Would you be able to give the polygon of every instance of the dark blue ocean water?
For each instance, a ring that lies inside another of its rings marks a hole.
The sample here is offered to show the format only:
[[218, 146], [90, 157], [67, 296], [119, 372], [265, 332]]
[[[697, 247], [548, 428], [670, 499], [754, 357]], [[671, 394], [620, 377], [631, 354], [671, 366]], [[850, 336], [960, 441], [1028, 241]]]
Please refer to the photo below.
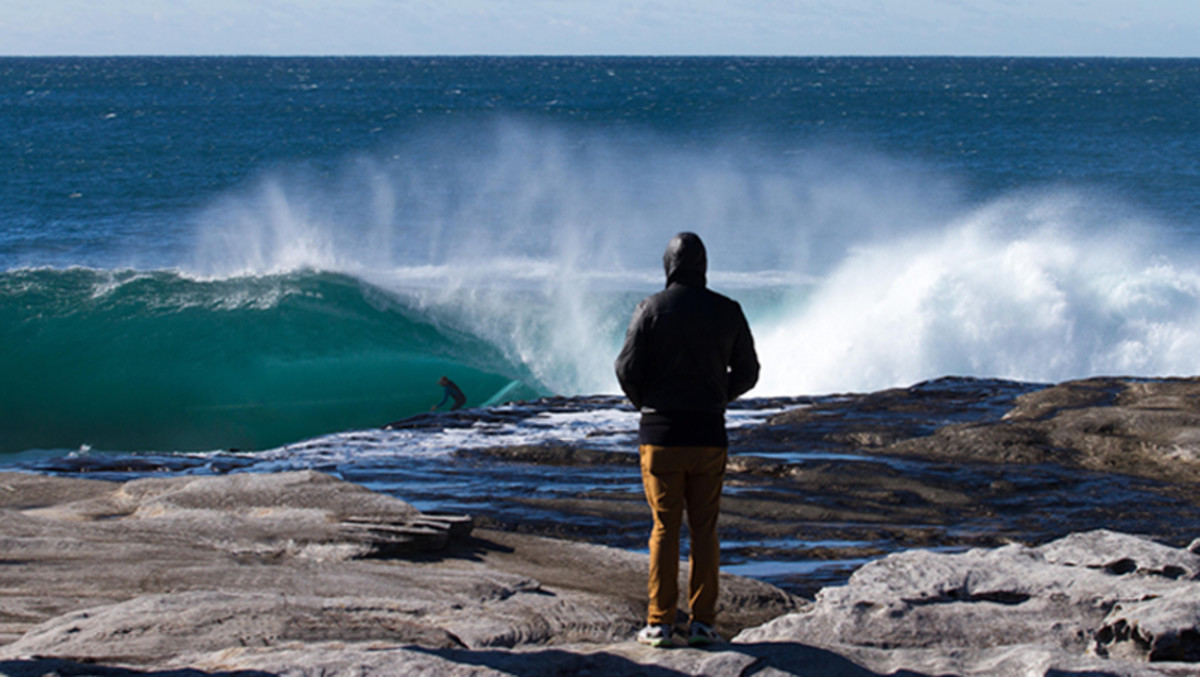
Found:
[[535, 395], [615, 392], [610, 365], [634, 302], [659, 284], [661, 247], [678, 230], [698, 231], [710, 246], [711, 285], [744, 303], [759, 342], [765, 377], [755, 395], [795, 395], [882, 388], [950, 374], [1046, 382], [1098, 374], [1179, 375], [1200, 372], [1200, 60], [1047, 59], [401, 58], [7, 59], [0, 64], [0, 454], [35, 449], [263, 449], [328, 432], [373, 426], [427, 409], [442, 398], [436, 377], [447, 373], [464, 387], [473, 405]]

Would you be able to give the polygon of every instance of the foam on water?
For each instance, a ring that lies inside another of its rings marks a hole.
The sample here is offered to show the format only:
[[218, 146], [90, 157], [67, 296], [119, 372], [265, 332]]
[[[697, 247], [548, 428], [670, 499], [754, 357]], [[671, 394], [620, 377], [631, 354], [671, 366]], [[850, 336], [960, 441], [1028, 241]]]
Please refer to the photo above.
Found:
[[1183, 375], [1200, 372], [1200, 280], [1193, 251], [1175, 249], [1163, 230], [1144, 219], [1091, 203], [1083, 193], [1058, 191], [1048, 194], [1011, 197], [964, 213], [943, 226], [893, 240], [863, 243], [840, 263], [805, 301], [759, 331], [762, 351], [776, 368], [764, 372], [763, 392], [821, 392], [836, 389], [872, 389], [914, 382], [939, 374], [959, 374], [1047, 382], [1104, 374], [1152, 376]]
[[[450, 418], [441, 426], [435, 419], [414, 428], [357, 430], [327, 435], [242, 456], [253, 463], [254, 469], [276, 471], [328, 466], [347, 467], [393, 467], [409, 459], [423, 461], [445, 460], [459, 450], [545, 445], [565, 445], [627, 453], [635, 452], [639, 414], [627, 406], [621, 406], [614, 400], [590, 404], [577, 404], [565, 411], [538, 405], [496, 405], [468, 426]], [[727, 412], [727, 427], [734, 429], [760, 424], [767, 418], [784, 410], [780, 407], [746, 408], [736, 406]], [[196, 456], [223, 457], [230, 452], [214, 452]]]
[[[589, 411], [556, 413], [544, 412], [530, 418], [505, 422], [487, 421], [464, 427], [448, 426], [443, 428], [357, 431], [330, 435], [254, 454], [256, 462], [294, 464], [298, 467], [312, 467], [316, 462], [361, 464], [375, 461], [411, 458], [432, 459], [448, 456], [459, 450], [506, 446], [521, 446], [547, 443], [576, 444], [587, 442], [589, 446], [628, 451], [635, 445], [638, 415], [631, 410], [606, 408]], [[493, 410], [502, 414], [513, 408], [500, 405]]]
[[[626, 407], [604, 406], [593, 409], [561, 412], [549, 411], [513, 421], [482, 420], [466, 427], [449, 426], [442, 428], [356, 431], [329, 435], [257, 453], [253, 457], [265, 461], [286, 459], [309, 468], [316, 456], [323, 462], [369, 462], [373, 460], [417, 457], [426, 459], [446, 456], [463, 449], [538, 445], [548, 443], [573, 445], [627, 452], [635, 448], [639, 414]], [[770, 409], [732, 409], [728, 414], [728, 427], [732, 429], [754, 425], [782, 410]], [[510, 404], [492, 407], [492, 412], [501, 416], [515, 409]]]

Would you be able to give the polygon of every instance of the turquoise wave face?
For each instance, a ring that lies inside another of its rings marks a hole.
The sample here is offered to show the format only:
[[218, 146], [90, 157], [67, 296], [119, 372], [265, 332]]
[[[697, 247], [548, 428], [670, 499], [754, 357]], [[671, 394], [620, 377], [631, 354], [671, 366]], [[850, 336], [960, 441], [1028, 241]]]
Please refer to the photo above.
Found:
[[393, 296], [350, 277], [331, 274], [299, 273], [208, 281], [190, 279], [171, 272], [109, 272], [86, 269], [17, 271], [0, 275], [0, 405], [0, 452], [87, 447], [114, 450], [192, 450], [269, 448], [327, 432], [377, 426], [429, 409], [443, 398], [437, 379], [446, 374], [469, 396], [467, 406], [481, 405], [503, 391], [509, 399], [534, 396], [540, 391], [511, 378], [518, 370], [491, 346], [414, 314]]

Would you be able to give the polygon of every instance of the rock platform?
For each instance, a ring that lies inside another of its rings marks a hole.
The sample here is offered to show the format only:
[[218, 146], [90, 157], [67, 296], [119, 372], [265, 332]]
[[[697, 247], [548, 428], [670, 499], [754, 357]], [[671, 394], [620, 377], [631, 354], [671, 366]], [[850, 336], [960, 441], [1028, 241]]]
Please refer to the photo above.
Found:
[[[723, 574], [719, 632], [732, 641], [707, 649], [652, 650], [630, 641], [645, 611], [645, 555], [601, 544], [604, 535], [644, 532], [644, 504], [632, 489], [595, 491], [568, 498], [515, 495], [494, 500], [482, 516], [436, 514], [321, 472], [242, 472], [105, 481], [24, 473], [0, 473], [0, 676], [384, 675], [939, 675], [1198, 675], [1200, 659], [1200, 379], [1092, 379], [1042, 388], [1009, 383], [947, 380], [879, 393], [798, 399], [760, 425], [735, 431], [721, 525], [737, 556], [845, 560], [847, 574], [817, 591]], [[464, 449], [462, 462], [522, 467], [629, 469], [630, 455], [578, 445]]]

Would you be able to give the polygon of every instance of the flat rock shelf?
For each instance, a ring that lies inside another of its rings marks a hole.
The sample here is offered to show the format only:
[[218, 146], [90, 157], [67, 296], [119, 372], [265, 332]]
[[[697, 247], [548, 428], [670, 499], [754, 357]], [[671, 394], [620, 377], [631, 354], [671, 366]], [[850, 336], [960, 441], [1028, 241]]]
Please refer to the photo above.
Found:
[[[0, 480], [0, 675], [252, 674], [257, 675], [445, 674], [960, 675], [1194, 675], [1200, 668], [1200, 494], [1200, 382], [1196, 379], [1102, 379], [1047, 385], [948, 378], [879, 393], [750, 400], [731, 411], [732, 445], [721, 524], [724, 568], [719, 630], [730, 642], [708, 650], [653, 651], [630, 641], [645, 611], [645, 513], [631, 441], [636, 418], [615, 398], [558, 398], [398, 422], [390, 430], [356, 431], [261, 454], [112, 454], [38, 460]], [[422, 454], [387, 455], [418, 445]]]

